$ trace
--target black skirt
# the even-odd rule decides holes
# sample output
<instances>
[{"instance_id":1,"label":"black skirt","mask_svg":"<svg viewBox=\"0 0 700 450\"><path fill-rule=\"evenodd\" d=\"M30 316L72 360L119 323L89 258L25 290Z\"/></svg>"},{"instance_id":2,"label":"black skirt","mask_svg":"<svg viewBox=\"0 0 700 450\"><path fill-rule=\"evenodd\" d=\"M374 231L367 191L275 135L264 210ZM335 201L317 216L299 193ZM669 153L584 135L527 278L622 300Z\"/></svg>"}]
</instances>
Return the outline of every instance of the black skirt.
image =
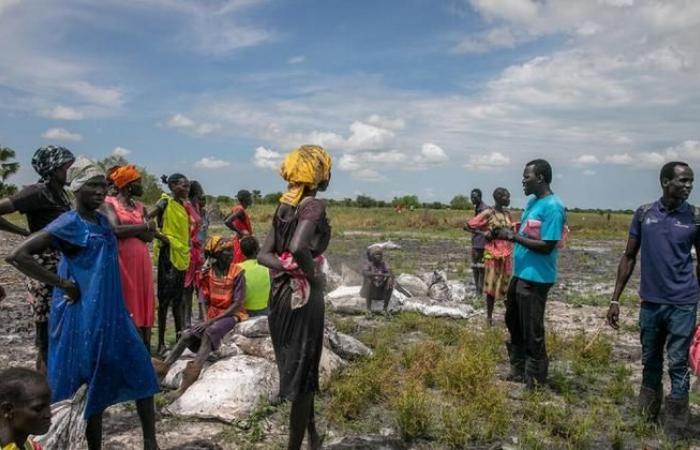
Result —
<instances>
[{"instance_id":1,"label":"black skirt","mask_svg":"<svg viewBox=\"0 0 700 450\"><path fill-rule=\"evenodd\" d=\"M303 307L293 310L290 306L292 292L289 274L281 273L275 276L272 283L272 292L269 308L268 321L280 377L280 397L290 401L294 401L305 394L318 391L319 387L319 366L323 345L324 321L325 306L322 285L311 288L309 300Z\"/></svg>"},{"instance_id":2,"label":"black skirt","mask_svg":"<svg viewBox=\"0 0 700 450\"><path fill-rule=\"evenodd\" d=\"M186 271L177 270L172 264L170 260L168 246L162 246L159 251L157 281L157 294L159 302L170 301L177 303L181 301L183 297L185 277Z\"/></svg>"}]
</instances>

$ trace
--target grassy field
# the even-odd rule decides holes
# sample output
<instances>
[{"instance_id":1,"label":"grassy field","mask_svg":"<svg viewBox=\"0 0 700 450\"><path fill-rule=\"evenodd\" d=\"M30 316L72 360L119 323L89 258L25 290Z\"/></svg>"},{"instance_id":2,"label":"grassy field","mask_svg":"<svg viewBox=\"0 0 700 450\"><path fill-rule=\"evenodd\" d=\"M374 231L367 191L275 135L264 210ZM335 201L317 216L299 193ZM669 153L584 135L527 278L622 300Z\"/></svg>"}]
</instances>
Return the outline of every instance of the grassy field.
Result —
<instances>
[{"instance_id":1,"label":"grassy field","mask_svg":"<svg viewBox=\"0 0 700 450\"><path fill-rule=\"evenodd\" d=\"M408 236L413 235L425 237L456 238L464 237L465 233L462 229L466 221L473 216L473 211L420 209L398 213L392 208L365 208L332 206L328 208L328 214L335 235L351 232L359 234L366 233L379 234L389 236L393 235ZM572 238L604 239L625 238L632 215L615 213L611 214L609 220L606 214L586 213L571 213L567 216ZM275 209L275 205L253 205L250 210L256 229L264 231L268 228ZM515 220L519 217L519 212L513 212Z\"/></svg>"}]
</instances>

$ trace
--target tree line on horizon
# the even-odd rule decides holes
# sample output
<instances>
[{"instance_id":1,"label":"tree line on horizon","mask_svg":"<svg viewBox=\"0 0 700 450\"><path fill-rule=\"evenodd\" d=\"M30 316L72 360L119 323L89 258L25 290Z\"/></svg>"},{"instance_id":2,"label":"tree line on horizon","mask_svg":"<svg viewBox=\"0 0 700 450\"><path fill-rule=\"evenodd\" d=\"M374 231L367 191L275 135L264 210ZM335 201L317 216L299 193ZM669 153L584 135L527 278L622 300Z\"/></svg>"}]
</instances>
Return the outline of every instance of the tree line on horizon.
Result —
<instances>
[{"instance_id":1,"label":"tree line on horizon","mask_svg":"<svg viewBox=\"0 0 700 450\"><path fill-rule=\"evenodd\" d=\"M433 209L472 210L473 206L468 196L461 194L455 195L448 204L439 201L423 202L415 195L396 196L390 201L376 199L368 195L361 194L353 198L336 199L332 198L326 199L328 206L334 206L368 208L399 208L407 210L420 209ZM7 183L7 179L16 173L19 169L21 163L13 161L16 155L14 150L8 147L0 146L0 197L12 196L18 189L16 185ZM141 174L144 191L142 201L147 204L155 204L163 193L161 182L158 177L148 172L145 167L138 167ZM251 193L255 203L266 204L277 204L283 192L274 192L263 194L260 190L252 189ZM578 213L596 213L602 215L609 213L623 213L632 214L634 210L567 208L567 211ZM128 160L122 156L112 155L98 161L106 170L115 166L129 164ZM234 197L226 195L205 195L208 204L230 205L236 202Z\"/></svg>"}]
</instances>

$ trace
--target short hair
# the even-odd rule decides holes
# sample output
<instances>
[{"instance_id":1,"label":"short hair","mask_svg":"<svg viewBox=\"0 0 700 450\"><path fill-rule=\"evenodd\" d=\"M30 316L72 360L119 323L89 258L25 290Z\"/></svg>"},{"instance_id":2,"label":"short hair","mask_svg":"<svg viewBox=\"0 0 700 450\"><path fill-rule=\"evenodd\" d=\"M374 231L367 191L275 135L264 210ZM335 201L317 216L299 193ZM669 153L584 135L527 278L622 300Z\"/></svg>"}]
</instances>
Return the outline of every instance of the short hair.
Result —
<instances>
[{"instance_id":1,"label":"short hair","mask_svg":"<svg viewBox=\"0 0 700 450\"><path fill-rule=\"evenodd\" d=\"M501 187L496 187L498 188L494 189L492 196L493 196L495 202L497 194L501 192L507 192L509 191L505 188Z\"/></svg>"},{"instance_id":2,"label":"short hair","mask_svg":"<svg viewBox=\"0 0 700 450\"><path fill-rule=\"evenodd\" d=\"M679 166L684 167L690 167L687 163L680 161L672 161L663 165L660 172L660 182L663 182L664 179L668 179L670 180L674 178L675 174L675 167Z\"/></svg>"},{"instance_id":3,"label":"short hair","mask_svg":"<svg viewBox=\"0 0 700 450\"><path fill-rule=\"evenodd\" d=\"M245 198L252 199L252 195L248 190L242 189L241 191L240 189L236 195L236 198L240 201Z\"/></svg>"},{"instance_id":4,"label":"short hair","mask_svg":"<svg viewBox=\"0 0 700 450\"><path fill-rule=\"evenodd\" d=\"M13 404L17 404L27 400L26 386L35 383L47 384L45 376L39 372L28 368L15 367L0 371L0 403L9 402Z\"/></svg>"},{"instance_id":5,"label":"short hair","mask_svg":"<svg viewBox=\"0 0 700 450\"><path fill-rule=\"evenodd\" d=\"M480 197L482 196L482 192L479 188L476 188L472 189L471 193L477 193Z\"/></svg>"},{"instance_id":6,"label":"short hair","mask_svg":"<svg viewBox=\"0 0 700 450\"><path fill-rule=\"evenodd\" d=\"M535 176L541 175L546 183L550 184L552 180L552 169L550 163L543 159L536 159L527 163L526 166L534 166L534 172Z\"/></svg>"},{"instance_id":7,"label":"short hair","mask_svg":"<svg viewBox=\"0 0 700 450\"><path fill-rule=\"evenodd\" d=\"M244 236L240 241L240 247L243 254L249 259L256 257L259 251L260 247L258 241L255 237L251 236Z\"/></svg>"}]
</instances>

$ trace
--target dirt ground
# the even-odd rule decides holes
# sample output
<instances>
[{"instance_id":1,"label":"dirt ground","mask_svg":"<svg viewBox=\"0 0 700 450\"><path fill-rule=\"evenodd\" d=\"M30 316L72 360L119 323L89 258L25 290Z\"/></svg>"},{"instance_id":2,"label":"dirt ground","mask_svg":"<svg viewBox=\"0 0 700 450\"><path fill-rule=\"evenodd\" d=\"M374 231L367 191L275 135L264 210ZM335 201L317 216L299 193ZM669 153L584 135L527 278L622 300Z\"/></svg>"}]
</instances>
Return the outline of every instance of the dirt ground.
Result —
<instances>
[{"instance_id":1,"label":"dirt ground","mask_svg":"<svg viewBox=\"0 0 700 450\"><path fill-rule=\"evenodd\" d=\"M620 332L614 333L602 327L608 299L613 287L615 270L624 245L623 241L607 241L571 241L560 257L560 280L550 293L547 315L548 326L566 333L580 331L610 333L614 344L614 356L628 362L633 369L632 379L637 387L641 368L639 362L641 354L636 327L637 306L634 300L622 308L623 322ZM283 406L261 419L233 425L207 421L188 420L161 416L158 425L159 443L162 449L251 448L283 448L286 434L285 427L288 408ZM0 368L12 366L33 367L35 356L33 345L33 325L24 290L24 277L3 261L0 265L0 282L6 289L8 297L0 306ZM468 241L409 237L395 235L390 238L403 248L387 252L387 259L397 273L402 271L419 273L440 268L447 270L449 279L465 281L468 291L473 291L471 272L468 259ZM105 449L140 449L140 431L134 405L114 406L106 412L104 424ZM366 246L371 243L385 240L386 236L356 232L334 237L327 256L333 268L338 271L344 265L356 271L361 267ZM4 258L19 241L16 237L0 232L0 257ZM700 406L698 396L693 395L693 429L700 435ZM331 428L321 416L319 425L326 436L326 444L339 436L339 431ZM625 294L630 300L634 299L639 282L636 272ZM483 316L473 318L474 326L482 326ZM502 306L498 306L496 320L502 322ZM252 433L263 433L263 439L249 439ZM323 393L317 404L323 412ZM517 448L517 444L509 443L502 448ZM470 298L471 303L480 306L478 299ZM382 326L380 321L371 326Z\"/></svg>"}]
</instances>

